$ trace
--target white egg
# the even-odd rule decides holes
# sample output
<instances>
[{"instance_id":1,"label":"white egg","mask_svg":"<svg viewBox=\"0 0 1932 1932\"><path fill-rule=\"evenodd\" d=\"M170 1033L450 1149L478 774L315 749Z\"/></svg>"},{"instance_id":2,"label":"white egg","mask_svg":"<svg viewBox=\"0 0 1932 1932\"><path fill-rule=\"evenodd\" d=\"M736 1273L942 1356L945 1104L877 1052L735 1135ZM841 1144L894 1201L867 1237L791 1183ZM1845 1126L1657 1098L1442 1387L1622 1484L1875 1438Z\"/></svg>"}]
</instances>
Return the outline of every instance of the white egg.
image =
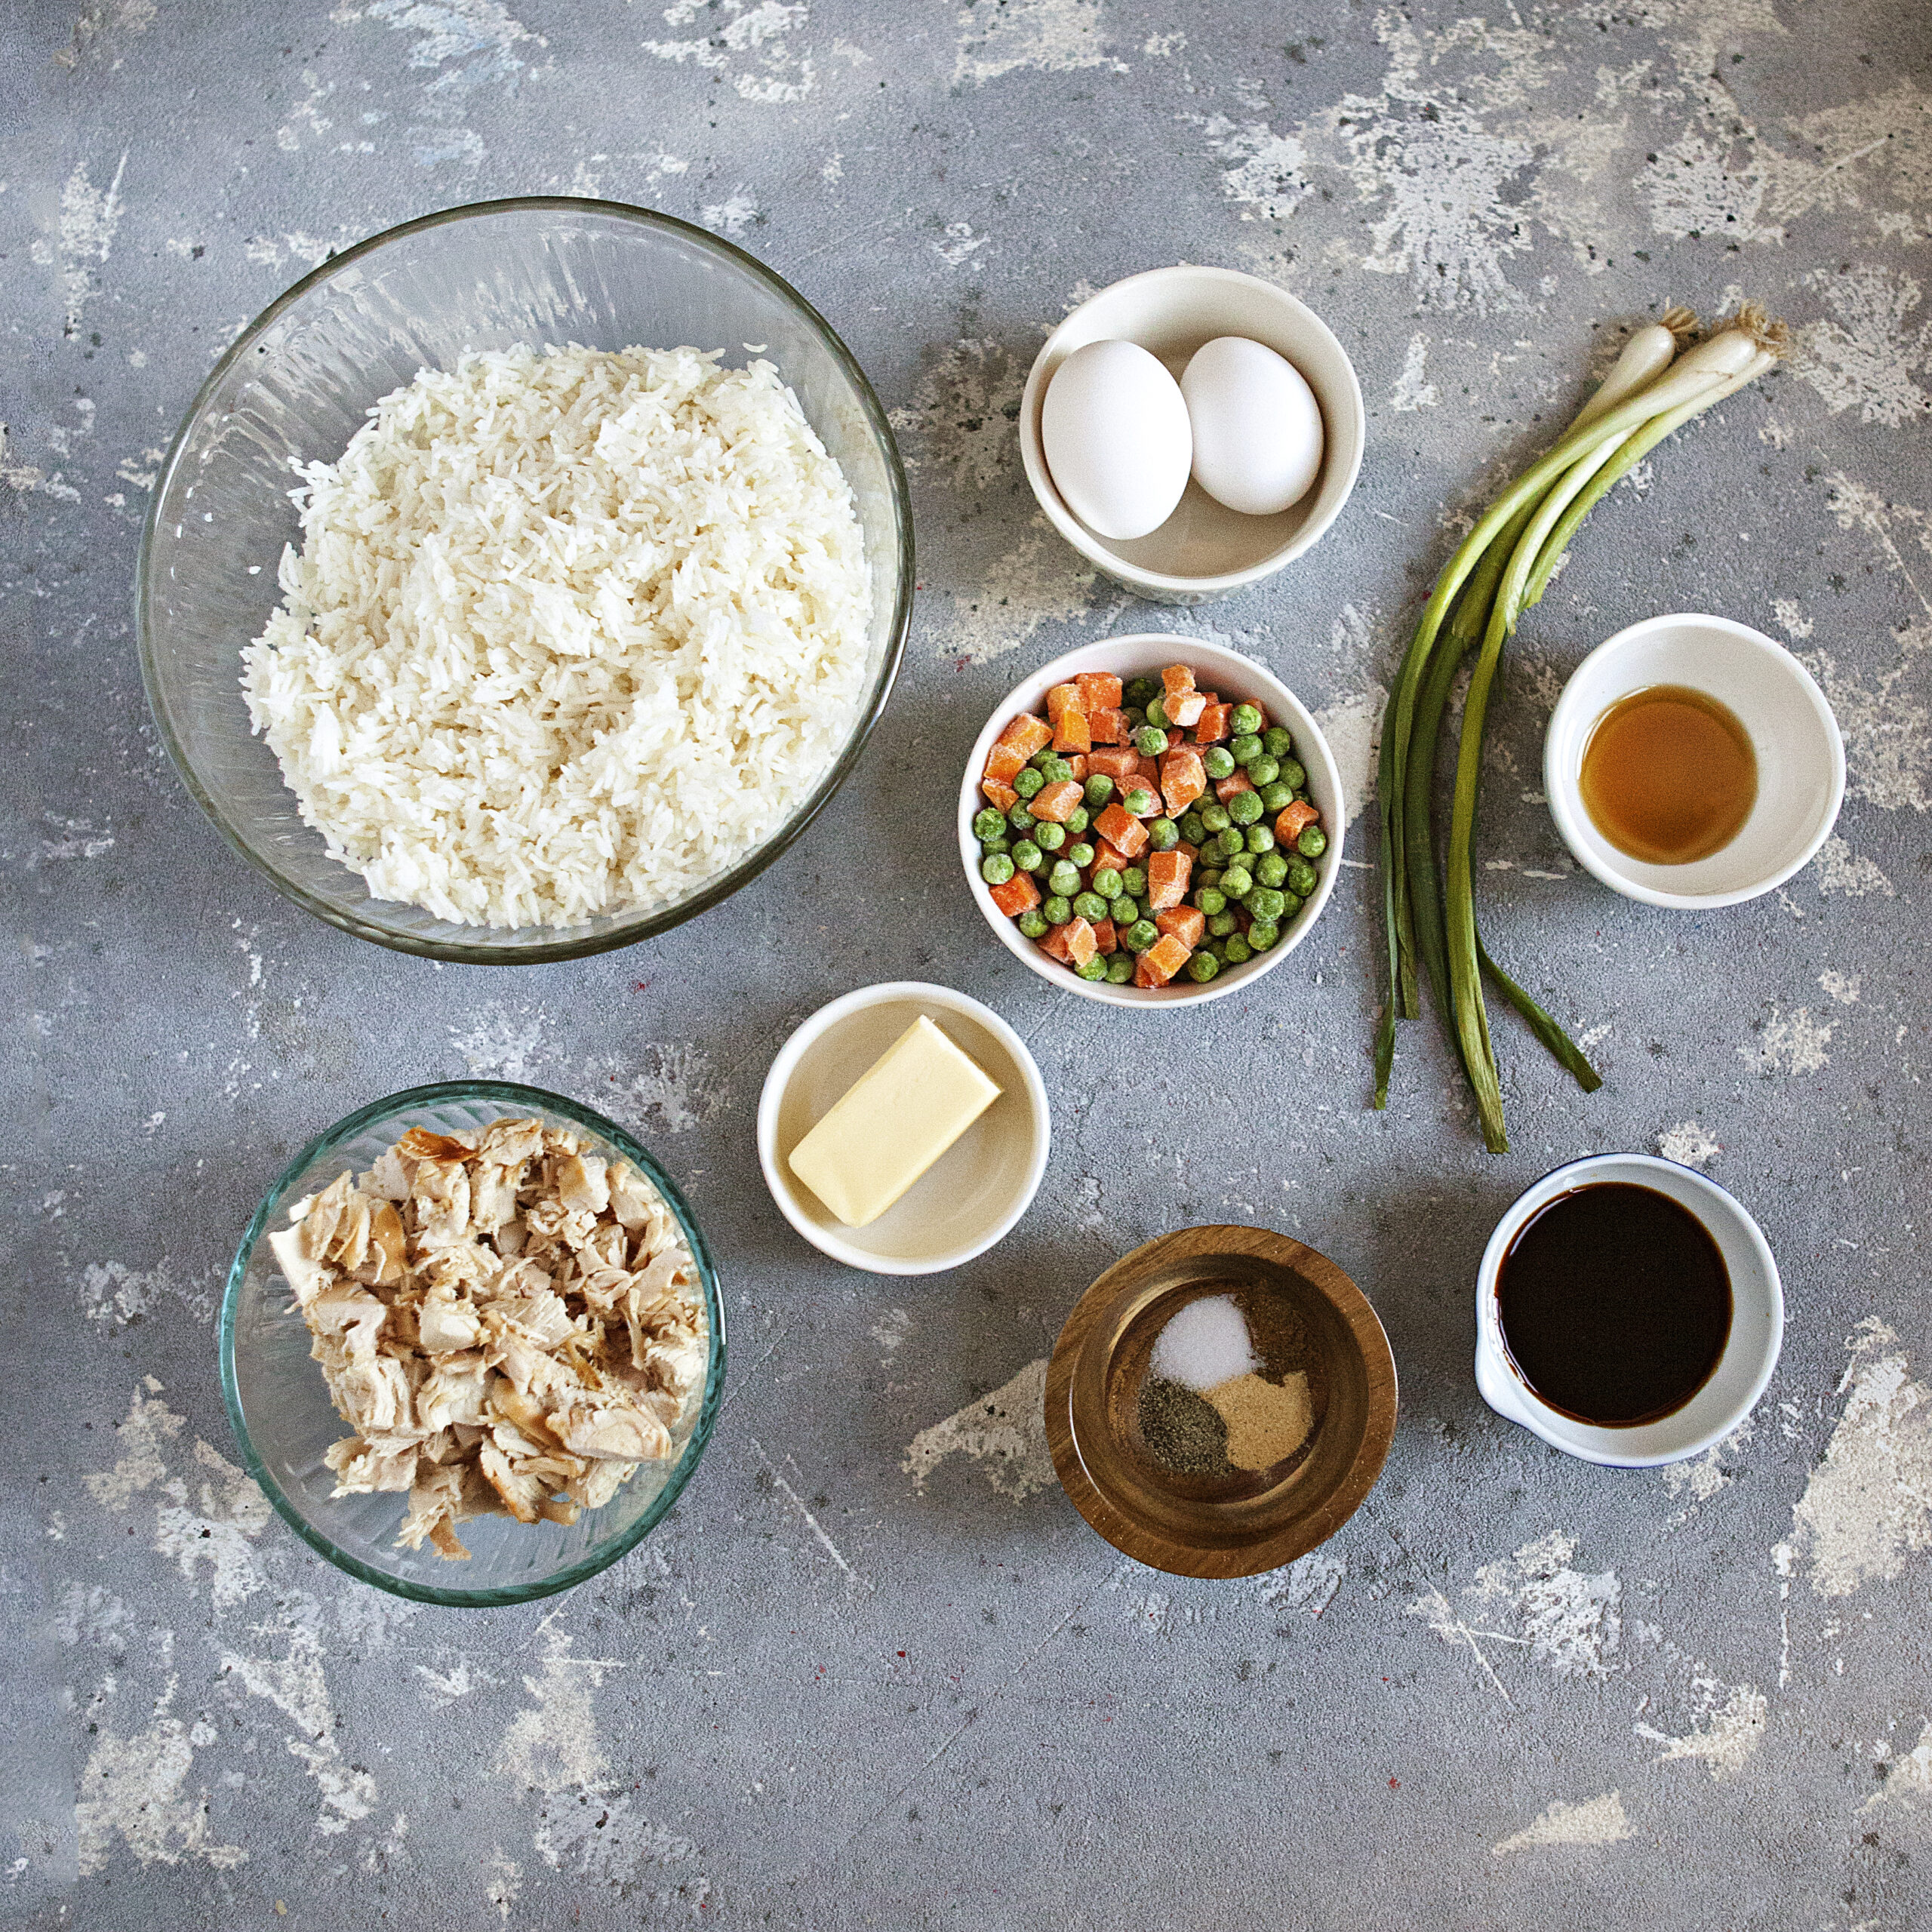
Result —
<instances>
[{"instance_id":1,"label":"white egg","mask_svg":"<svg viewBox=\"0 0 1932 1932\"><path fill-rule=\"evenodd\" d=\"M1117 542L1146 536L1168 519L1186 487L1192 454L1189 412L1178 384L1149 352L1127 340L1108 340L1088 343L1065 359L1048 384L1041 407L1041 436L1046 463L1056 488L1077 518L1100 536Z\"/></svg>"},{"instance_id":2,"label":"white egg","mask_svg":"<svg viewBox=\"0 0 1932 1932\"><path fill-rule=\"evenodd\" d=\"M1292 364L1266 345L1245 338L1224 336L1207 343L1191 358L1180 383L1192 426L1192 475L1208 494L1227 508L1251 515L1273 515L1298 502L1314 484L1321 469L1325 443L1320 407L1306 380Z\"/></svg>"}]
</instances>

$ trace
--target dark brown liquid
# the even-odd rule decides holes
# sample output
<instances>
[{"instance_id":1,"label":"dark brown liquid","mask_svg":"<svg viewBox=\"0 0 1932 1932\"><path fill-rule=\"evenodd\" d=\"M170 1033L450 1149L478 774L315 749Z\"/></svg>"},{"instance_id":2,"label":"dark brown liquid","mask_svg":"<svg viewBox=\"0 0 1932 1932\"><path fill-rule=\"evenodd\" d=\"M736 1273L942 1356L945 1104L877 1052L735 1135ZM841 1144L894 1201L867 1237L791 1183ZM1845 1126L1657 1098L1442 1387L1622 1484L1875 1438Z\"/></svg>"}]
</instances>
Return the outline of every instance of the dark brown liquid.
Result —
<instances>
[{"instance_id":1,"label":"dark brown liquid","mask_svg":"<svg viewBox=\"0 0 1932 1932\"><path fill-rule=\"evenodd\" d=\"M1644 862L1666 866L1690 863L1719 851L1740 831L1757 800L1758 772L1749 734L1734 712L1708 694L1684 686L1657 685L1634 691L1606 710L1595 725L1583 754L1579 791L1596 830L1618 851Z\"/></svg>"},{"instance_id":2,"label":"dark brown liquid","mask_svg":"<svg viewBox=\"0 0 1932 1932\"><path fill-rule=\"evenodd\" d=\"M1583 1186L1551 1201L1518 1232L1503 1262L1497 1284L1499 1311L1507 1352L1529 1387L1548 1405L1586 1423L1610 1427L1637 1426L1681 1409L1712 1376L1732 1326L1733 1300L1728 1272L1713 1238L1690 1211L1654 1189L1619 1183Z\"/></svg>"}]
</instances>

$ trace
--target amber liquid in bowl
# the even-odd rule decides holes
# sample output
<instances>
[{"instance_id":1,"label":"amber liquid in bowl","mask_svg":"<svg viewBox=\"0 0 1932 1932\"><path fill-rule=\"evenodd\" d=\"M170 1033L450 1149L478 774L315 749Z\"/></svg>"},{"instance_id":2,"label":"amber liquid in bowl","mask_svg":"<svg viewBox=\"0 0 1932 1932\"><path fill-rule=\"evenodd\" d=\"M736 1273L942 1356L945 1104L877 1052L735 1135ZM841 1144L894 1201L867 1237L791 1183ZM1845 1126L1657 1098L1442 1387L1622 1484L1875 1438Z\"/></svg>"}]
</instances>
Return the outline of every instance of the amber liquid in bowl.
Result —
<instances>
[{"instance_id":1,"label":"amber liquid in bowl","mask_svg":"<svg viewBox=\"0 0 1932 1932\"><path fill-rule=\"evenodd\" d=\"M1578 785L1583 803L1597 831L1617 850L1634 859L1657 865L1685 865L1718 851L1740 832L1757 801L1758 764L1748 731L1730 709L1706 693L1681 685L1656 685L1631 693L1606 709L1593 728L1583 752Z\"/></svg>"}]
</instances>

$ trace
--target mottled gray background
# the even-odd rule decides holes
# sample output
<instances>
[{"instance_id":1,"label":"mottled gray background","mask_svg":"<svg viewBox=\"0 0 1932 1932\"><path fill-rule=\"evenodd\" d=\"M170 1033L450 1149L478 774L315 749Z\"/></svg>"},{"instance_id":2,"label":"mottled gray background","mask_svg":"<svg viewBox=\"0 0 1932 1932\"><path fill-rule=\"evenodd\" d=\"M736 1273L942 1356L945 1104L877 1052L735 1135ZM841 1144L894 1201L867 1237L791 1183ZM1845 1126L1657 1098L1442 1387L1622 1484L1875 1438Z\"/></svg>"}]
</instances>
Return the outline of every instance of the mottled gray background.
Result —
<instances>
[{"instance_id":1,"label":"mottled gray background","mask_svg":"<svg viewBox=\"0 0 1932 1932\"><path fill-rule=\"evenodd\" d=\"M1932 1918L1932 1329L1914 1220L1924 1211L1924 908L1932 863L1932 25L1915 1L1641 0L1641 5L1454 8L1129 0L26 0L0 26L0 543L7 662L3 1916L12 1923L159 1928L637 1924L1900 1927ZM731 904L650 946L574 966L473 971L389 955L321 928L278 897L189 802L142 701L129 621L137 537L158 455L214 356L245 321L311 263L397 220L465 200L538 190L648 203L726 231L792 278L844 334L894 411L913 472L924 584L904 674L888 717L835 808ZM1512 1024L1501 1027L1515 1149L1484 1155L1429 1029L1405 1032L1392 1104L1364 1110L1377 998L1372 872L1356 870L1314 937L1254 995L1189 1017L1137 1020L1081 1004L1031 977L993 942L951 855L958 764L989 708L1025 668L1109 629L1157 626L1232 640L1272 665L1314 706L1358 771L1405 626L1466 513L1573 404L1626 328L1670 299L1712 311L1742 291L1787 315L1793 363L1660 451L1603 507L1512 654L1487 780L1484 927L1500 954L1592 1045L1607 1075L1585 1099ZM330 1120L411 1082L487 1069L577 1094L638 1125L694 1201L728 1269L735 1358L717 1438L677 1513L623 1565L546 1607L461 1615L414 1608L347 1582L278 1523L231 1464L210 1316L238 1232L291 1150ZM1179 1582L1121 1561L1043 1481L1028 1401L1063 1315L1086 1281L1128 1246L1204 1218L1295 1231L1363 1284L1389 1328L1404 1380L1402 1426L1387 1471L1360 1515L1295 1570L1255 1583ZM1011 429L1020 381L1044 330L1089 287L1178 259L1229 264L1302 295L1355 358L1370 410L1362 480L1341 523L1294 570L1190 617L1128 603L1076 567L1032 512ZM1733 1188L1761 1218L1785 1269L1790 1318L1783 1361L1745 1430L1696 1465L1660 1475L1599 1471L1559 1458L1479 1404L1469 1372L1475 1263L1499 1211L1530 1177L1585 1149L1663 1146ZM1541 724L1564 674L1593 642L1641 616L1703 609L1787 638L1836 706L1851 759L1844 817L1819 864L1756 904L1700 918L1611 897L1565 860L1537 792ZM1038 1054L1057 1109L1047 1182L998 1253L953 1275L902 1283L854 1274L808 1251L770 1204L752 1144L760 1078L777 1039L806 1013L854 986L931 976L994 1004ZM1013 1384L993 1435L973 1435L974 1399Z\"/></svg>"}]
</instances>

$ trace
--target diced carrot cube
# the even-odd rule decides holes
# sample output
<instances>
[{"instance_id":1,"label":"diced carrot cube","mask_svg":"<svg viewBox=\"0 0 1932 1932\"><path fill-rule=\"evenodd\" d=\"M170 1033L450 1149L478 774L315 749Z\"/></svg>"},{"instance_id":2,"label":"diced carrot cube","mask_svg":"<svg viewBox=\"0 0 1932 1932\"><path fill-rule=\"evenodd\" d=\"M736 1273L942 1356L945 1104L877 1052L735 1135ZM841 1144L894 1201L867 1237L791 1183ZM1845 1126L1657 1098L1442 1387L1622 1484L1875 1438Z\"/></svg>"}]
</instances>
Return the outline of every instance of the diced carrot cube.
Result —
<instances>
[{"instance_id":1,"label":"diced carrot cube","mask_svg":"<svg viewBox=\"0 0 1932 1932\"><path fill-rule=\"evenodd\" d=\"M1183 840L1174 849L1185 854L1190 860L1198 861L1199 856L1198 848Z\"/></svg>"},{"instance_id":2,"label":"diced carrot cube","mask_svg":"<svg viewBox=\"0 0 1932 1932\"><path fill-rule=\"evenodd\" d=\"M1089 875L1103 869L1112 869L1118 872L1126 869L1129 863L1125 856L1106 839L1103 835L1095 839L1096 857Z\"/></svg>"},{"instance_id":3,"label":"diced carrot cube","mask_svg":"<svg viewBox=\"0 0 1932 1932\"><path fill-rule=\"evenodd\" d=\"M1193 862L1176 851L1150 854L1147 861L1149 902L1157 912L1181 904L1186 897Z\"/></svg>"},{"instance_id":4,"label":"diced carrot cube","mask_svg":"<svg viewBox=\"0 0 1932 1932\"><path fill-rule=\"evenodd\" d=\"M1067 761L1073 778L1083 783L1088 774L1088 755L1084 753L1077 753L1069 755Z\"/></svg>"},{"instance_id":5,"label":"diced carrot cube","mask_svg":"<svg viewBox=\"0 0 1932 1932\"><path fill-rule=\"evenodd\" d=\"M1278 816L1275 826L1275 836L1282 844L1293 844L1307 826L1317 822L1320 815L1312 805L1305 801L1294 801L1285 808Z\"/></svg>"},{"instance_id":6,"label":"diced carrot cube","mask_svg":"<svg viewBox=\"0 0 1932 1932\"><path fill-rule=\"evenodd\" d=\"M1160 774L1158 761L1156 758L1137 753L1137 773L1158 788Z\"/></svg>"},{"instance_id":7,"label":"diced carrot cube","mask_svg":"<svg viewBox=\"0 0 1932 1932\"><path fill-rule=\"evenodd\" d=\"M1041 903L1041 895L1033 878L1026 872L1017 872L1003 884L989 888L989 896L1001 912L1008 918L1015 918Z\"/></svg>"},{"instance_id":8,"label":"diced carrot cube","mask_svg":"<svg viewBox=\"0 0 1932 1932\"><path fill-rule=\"evenodd\" d=\"M1217 782L1215 788L1217 799L1223 804L1240 793L1254 789L1252 782L1244 771L1238 768L1228 777Z\"/></svg>"},{"instance_id":9,"label":"diced carrot cube","mask_svg":"<svg viewBox=\"0 0 1932 1932\"><path fill-rule=\"evenodd\" d=\"M1056 722L1054 749L1060 754L1075 753L1085 754L1091 749L1091 740L1087 714L1075 704L1063 707Z\"/></svg>"},{"instance_id":10,"label":"diced carrot cube","mask_svg":"<svg viewBox=\"0 0 1932 1932\"><path fill-rule=\"evenodd\" d=\"M1194 725L1206 708L1207 700L1204 695L1198 692L1177 694L1164 701L1170 725L1177 729Z\"/></svg>"},{"instance_id":11,"label":"diced carrot cube","mask_svg":"<svg viewBox=\"0 0 1932 1932\"><path fill-rule=\"evenodd\" d=\"M1232 706L1211 701L1204 707L1195 727L1196 744L1204 746L1224 741L1232 735L1231 720Z\"/></svg>"},{"instance_id":12,"label":"diced carrot cube","mask_svg":"<svg viewBox=\"0 0 1932 1932\"><path fill-rule=\"evenodd\" d=\"M988 779L1002 783L1008 782L1025 768L1026 760L1017 747L1001 742L995 743L989 751L984 774Z\"/></svg>"},{"instance_id":13,"label":"diced carrot cube","mask_svg":"<svg viewBox=\"0 0 1932 1932\"><path fill-rule=\"evenodd\" d=\"M1080 699L1078 687L1071 682L1051 687L1046 694L1045 705L1048 720L1057 725L1063 711L1069 708L1079 708Z\"/></svg>"},{"instance_id":14,"label":"diced carrot cube","mask_svg":"<svg viewBox=\"0 0 1932 1932\"><path fill-rule=\"evenodd\" d=\"M1118 780L1138 771L1139 755L1131 746L1099 748L1089 753L1089 772L1106 775Z\"/></svg>"},{"instance_id":15,"label":"diced carrot cube","mask_svg":"<svg viewBox=\"0 0 1932 1932\"><path fill-rule=\"evenodd\" d=\"M1094 928L1097 952L1103 955L1111 954L1118 949L1118 937L1115 922L1111 918L1096 923Z\"/></svg>"},{"instance_id":16,"label":"diced carrot cube","mask_svg":"<svg viewBox=\"0 0 1932 1932\"><path fill-rule=\"evenodd\" d=\"M1081 801L1084 788L1071 780L1045 786L1029 803L1035 818L1063 824Z\"/></svg>"},{"instance_id":17,"label":"diced carrot cube","mask_svg":"<svg viewBox=\"0 0 1932 1932\"><path fill-rule=\"evenodd\" d=\"M1018 801L1017 793L1011 785L990 779L982 780L981 791L989 803L1003 814L1008 812Z\"/></svg>"},{"instance_id":18,"label":"diced carrot cube","mask_svg":"<svg viewBox=\"0 0 1932 1932\"><path fill-rule=\"evenodd\" d=\"M1098 711L1121 708L1123 695L1122 681L1115 675L1094 672L1078 673L1075 679L1083 708L1091 715Z\"/></svg>"},{"instance_id":19,"label":"diced carrot cube","mask_svg":"<svg viewBox=\"0 0 1932 1932\"><path fill-rule=\"evenodd\" d=\"M1084 918L1077 917L1061 929L1065 935L1065 944L1070 963L1076 968L1084 964L1095 956L1099 949L1094 928Z\"/></svg>"},{"instance_id":20,"label":"diced carrot cube","mask_svg":"<svg viewBox=\"0 0 1932 1932\"><path fill-rule=\"evenodd\" d=\"M1147 848L1148 832L1138 819L1129 814L1119 803L1109 804L1094 823L1098 832L1130 863Z\"/></svg>"},{"instance_id":21,"label":"diced carrot cube","mask_svg":"<svg viewBox=\"0 0 1932 1932\"><path fill-rule=\"evenodd\" d=\"M1019 750L1024 761L1050 746L1053 732L1045 720L1024 712L1016 716L1001 734L999 742L1009 745Z\"/></svg>"},{"instance_id":22,"label":"diced carrot cube","mask_svg":"<svg viewBox=\"0 0 1932 1932\"><path fill-rule=\"evenodd\" d=\"M1141 955L1137 965L1134 983L1138 986L1159 988L1168 984L1191 957L1191 949L1172 934L1165 934L1156 940L1155 943Z\"/></svg>"},{"instance_id":23,"label":"diced carrot cube","mask_svg":"<svg viewBox=\"0 0 1932 1932\"><path fill-rule=\"evenodd\" d=\"M1195 691L1196 688L1193 671L1190 666L1177 664L1164 668L1161 673L1163 690L1164 705L1167 700Z\"/></svg>"},{"instance_id":24,"label":"diced carrot cube","mask_svg":"<svg viewBox=\"0 0 1932 1932\"><path fill-rule=\"evenodd\" d=\"M1178 818L1204 791L1207 782L1203 763L1198 752L1192 747L1179 746L1168 751L1161 761L1161 786L1169 816Z\"/></svg>"},{"instance_id":25,"label":"diced carrot cube","mask_svg":"<svg viewBox=\"0 0 1932 1932\"><path fill-rule=\"evenodd\" d=\"M1070 921L1050 928L1046 934L1037 942L1041 950L1063 964L1071 964L1071 959L1067 940L1071 924Z\"/></svg>"},{"instance_id":26,"label":"diced carrot cube","mask_svg":"<svg viewBox=\"0 0 1932 1932\"><path fill-rule=\"evenodd\" d=\"M1154 921L1161 934L1171 934L1191 950L1199 945L1205 931L1206 915L1195 906L1180 905L1158 911Z\"/></svg>"},{"instance_id":27,"label":"diced carrot cube","mask_svg":"<svg viewBox=\"0 0 1932 1932\"><path fill-rule=\"evenodd\" d=\"M1089 731L1094 744L1120 744L1126 742L1129 729L1124 711L1118 707L1102 707L1089 711Z\"/></svg>"}]
</instances>

